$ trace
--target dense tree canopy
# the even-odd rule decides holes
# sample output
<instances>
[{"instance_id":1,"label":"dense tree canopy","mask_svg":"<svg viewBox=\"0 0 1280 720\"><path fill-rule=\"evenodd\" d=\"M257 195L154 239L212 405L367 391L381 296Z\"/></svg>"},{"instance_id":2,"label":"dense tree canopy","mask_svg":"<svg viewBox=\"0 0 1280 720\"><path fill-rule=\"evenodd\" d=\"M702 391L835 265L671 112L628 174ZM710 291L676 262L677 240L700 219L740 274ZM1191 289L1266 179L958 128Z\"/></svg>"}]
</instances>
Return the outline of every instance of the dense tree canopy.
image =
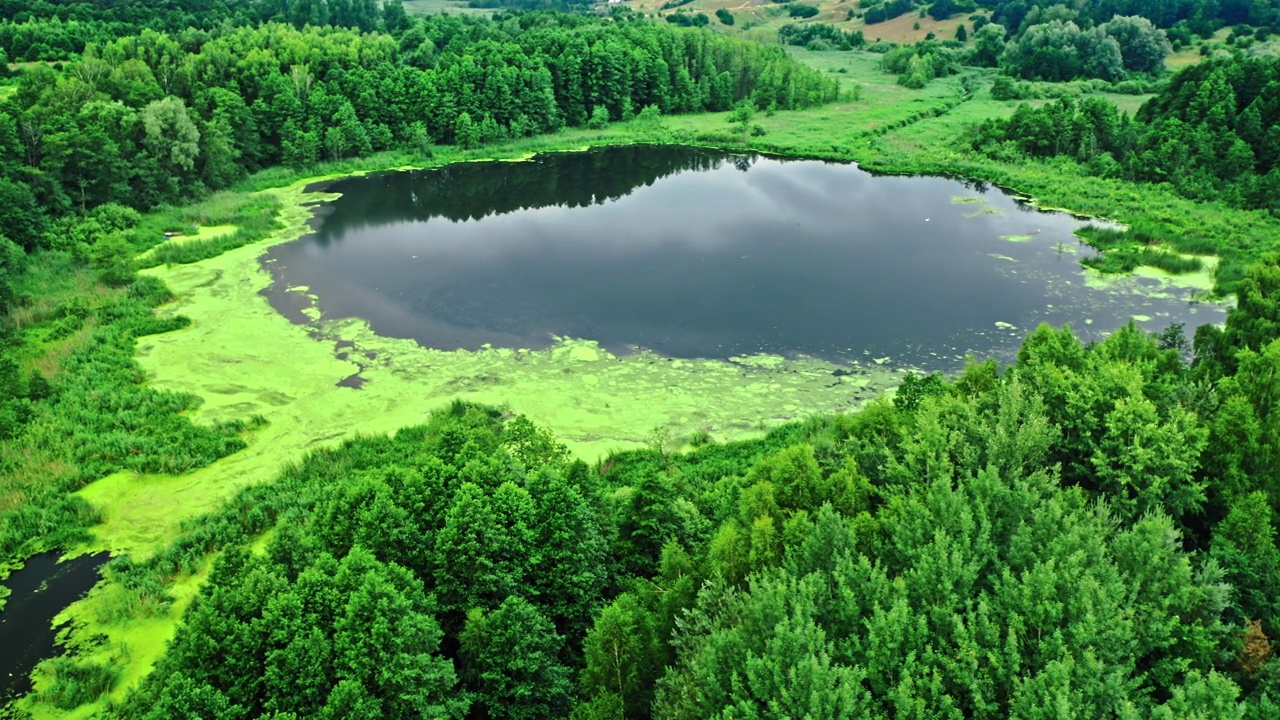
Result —
<instances>
[{"instance_id":1,"label":"dense tree canopy","mask_svg":"<svg viewBox=\"0 0 1280 720\"><path fill-rule=\"evenodd\" d=\"M1098 174L1130 178L1138 181L1169 183L1185 195L1195 198L1224 200L1238 206L1280 211L1280 59L1245 58L1208 61L1178 73L1164 90L1147 103L1134 118L1118 113L1113 104L1093 97L1078 101L1067 98L1038 109L1023 105L1007 120L988 120L976 130L975 146L995 155L1012 151L1035 157L1072 156Z\"/></svg>"}]
</instances>

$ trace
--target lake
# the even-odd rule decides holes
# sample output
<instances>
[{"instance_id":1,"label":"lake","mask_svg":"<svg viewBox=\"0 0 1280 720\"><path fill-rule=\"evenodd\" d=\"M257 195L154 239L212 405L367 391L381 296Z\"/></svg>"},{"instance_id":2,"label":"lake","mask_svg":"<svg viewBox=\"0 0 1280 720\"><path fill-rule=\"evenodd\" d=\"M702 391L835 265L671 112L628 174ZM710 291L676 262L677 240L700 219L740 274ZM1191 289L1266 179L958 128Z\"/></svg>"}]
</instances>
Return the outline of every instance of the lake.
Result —
<instances>
[{"instance_id":1,"label":"lake","mask_svg":"<svg viewBox=\"0 0 1280 720\"><path fill-rule=\"evenodd\" d=\"M630 146L541 156L522 162L486 162L344 179L324 188L343 195L323 208L313 235L272 249L265 261L276 279L268 295L283 311L290 286L308 287L325 318L363 317L379 335L411 339L437 349L544 348L563 337L589 339L618 354L641 348L676 358L725 358L762 353L819 358L837 363L878 358L926 369L955 369L967 353L1009 359L1026 333L1040 323L1071 324L1083 338L1099 338L1135 316L1150 330L1224 320L1224 306L1194 301L1195 290L1161 278L1131 278L1115 285L1090 277L1078 262L1092 251L1072 234L1085 221L1062 212L1042 212L994 187L947 178L876 176L853 165L668 146Z\"/></svg>"}]
</instances>

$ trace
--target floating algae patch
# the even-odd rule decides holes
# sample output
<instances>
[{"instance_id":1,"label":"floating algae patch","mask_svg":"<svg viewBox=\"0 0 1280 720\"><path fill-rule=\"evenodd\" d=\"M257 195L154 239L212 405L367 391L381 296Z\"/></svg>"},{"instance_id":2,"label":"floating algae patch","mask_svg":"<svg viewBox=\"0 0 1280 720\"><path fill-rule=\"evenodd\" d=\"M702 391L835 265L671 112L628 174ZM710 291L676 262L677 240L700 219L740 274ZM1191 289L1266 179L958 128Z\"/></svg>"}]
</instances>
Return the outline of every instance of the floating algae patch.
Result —
<instances>
[{"instance_id":1,"label":"floating algae patch","mask_svg":"<svg viewBox=\"0 0 1280 720\"><path fill-rule=\"evenodd\" d=\"M989 204L986 198L970 196L953 196L951 199L951 204L971 206L972 210L962 215L967 218L973 218L985 215L998 215L1003 213L1004 211Z\"/></svg>"},{"instance_id":2,"label":"floating algae patch","mask_svg":"<svg viewBox=\"0 0 1280 720\"><path fill-rule=\"evenodd\" d=\"M166 588L172 601L165 609L156 608L142 616L122 617L118 608L137 603L130 590L117 583L101 582L83 598L70 605L55 618L55 623L71 623L70 629L64 633L69 651L75 653L76 662L96 663L118 668L121 674L103 699L117 703L148 674L164 653L177 628L177 622L195 597L213 562L206 560L198 574L176 577ZM67 712L36 701L40 693L48 690L56 680L53 668L46 662L37 667L32 675L33 693L16 704L19 711L29 713L32 720L93 718L101 715L99 703L85 704Z\"/></svg>"},{"instance_id":3,"label":"floating algae patch","mask_svg":"<svg viewBox=\"0 0 1280 720\"><path fill-rule=\"evenodd\" d=\"M1152 297L1170 297L1177 292L1189 292L1195 297L1209 299L1214 289L1215 275L1220 259L1216 256L1179 254L1181 258L1200 260L1200 269L1194 272L1177 274L1152 266L1140 266L1128 275L1105 274L1090 268L1085 269L1086 281L1091 288L1112 292L1142 294Z\"/></svg>"},{"instance_id":4,"label":"floating algae patch","mask_svg":"<svg viewBox=\"0 0 1280 720\"><path fill-rule=\"evenodd\" d=\"M22 568L11 574L4 583L13 592L0 618L0 648L5 649L0 656L0 707L29 690L28 676L39 661L56 652L57 634L54 629L65 621L57 614L94 586L99 579L98 568L106 559L105 555L83 556L60 562L57 552L47 552L28 559Z\"/></svg>"},{"instance_id":5,"label":"floating algae patch","mask_svg":"<svg viewBox=\"0 0 1280 720\"><path fill-rule=\"evenodd\" d=\"M1008 234L1006 235L1001 235L1000 239L1009 242L1019 243L1028 242L1035 239L1034 235L1018 234Z\"/></svg>"},{"instance_id":6,"label":"floating algae patch","mask_svg":"<svg viewBox=\"0 0 1280 720\"><path fill-rule=\"evenodd\" d=\"M1134 270L1133 276L1158 282L1163 286L1167 286L1192 290L1207 295L1213 292L1216 271L1220 260L1217 256L1204 256L1175 253L1183 258L1199 260L1201 265L1200 270L1190 273L1174 274L1160 268L1149 266L1140 266Z\"/></svg>"}]
</instances>

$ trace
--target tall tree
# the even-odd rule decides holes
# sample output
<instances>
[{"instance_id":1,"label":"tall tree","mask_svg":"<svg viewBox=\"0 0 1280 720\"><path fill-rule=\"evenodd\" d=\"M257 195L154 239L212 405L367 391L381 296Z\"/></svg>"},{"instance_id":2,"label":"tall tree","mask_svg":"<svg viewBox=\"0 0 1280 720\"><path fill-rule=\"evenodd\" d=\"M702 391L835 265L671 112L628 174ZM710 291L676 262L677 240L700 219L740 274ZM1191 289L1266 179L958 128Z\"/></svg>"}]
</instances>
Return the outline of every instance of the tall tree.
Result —
<instances>
[{"instance_id":1,"label":"tall tree","mask_svg":"<svg viewBox=\"0 0 1280 720\"><path fill-rule=\"evenodd\" d=\"M560 660L563 640L549 620L534 606L519 596L509 596L490 614L478 609L471 612L460 638L460 656L462 660L462 676L477 696L477 704L488 717L497 720L534 720L567 716L573 689L568 669Z\"/></svg>"}]
</instances>

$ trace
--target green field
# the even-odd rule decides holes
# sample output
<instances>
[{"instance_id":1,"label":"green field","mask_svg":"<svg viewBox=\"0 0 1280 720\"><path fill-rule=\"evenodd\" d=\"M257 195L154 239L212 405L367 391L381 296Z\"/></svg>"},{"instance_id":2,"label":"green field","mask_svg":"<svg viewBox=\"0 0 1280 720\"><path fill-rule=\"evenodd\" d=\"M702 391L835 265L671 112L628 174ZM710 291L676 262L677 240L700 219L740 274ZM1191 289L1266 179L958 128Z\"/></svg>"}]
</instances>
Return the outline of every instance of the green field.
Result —
<instances>
[{"instance_id":1,"label":"green field","mask_svg":"<svg viewBox=\"0 0 1280 720\"><path fill-rule=\"evenodd\" d=\"M492 9L474 8L470 7L464 2L456 0L407 0L403 3L407 14L419 16L443 13L483 14L493 13Z\"/></svg>"}]
</instances>

